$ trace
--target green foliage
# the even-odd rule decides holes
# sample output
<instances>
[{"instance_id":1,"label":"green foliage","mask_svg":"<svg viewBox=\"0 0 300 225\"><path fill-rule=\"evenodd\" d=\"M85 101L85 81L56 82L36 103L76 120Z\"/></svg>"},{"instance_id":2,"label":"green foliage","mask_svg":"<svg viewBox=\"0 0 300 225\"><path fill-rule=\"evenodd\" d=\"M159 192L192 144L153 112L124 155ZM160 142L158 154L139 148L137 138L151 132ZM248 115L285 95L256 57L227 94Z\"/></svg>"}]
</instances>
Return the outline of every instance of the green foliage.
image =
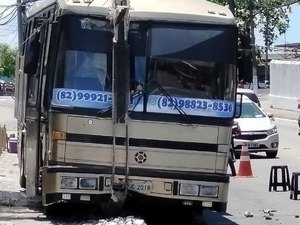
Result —
<instances>
[{"instance_id":1,"label":"green foliage","mask_svg":"<svg viewBox=\"0 0 300 225\"><path fill-rule=\"evenodd\" d=\"M235 13L236 19L240 30L245 30L249 28L251 16L250 15L250 7L253 7L253 12L255 25L263 35L264 36L265 44L267 47L273 44L273 43L277 38L277 34L282 34L286 32L289 27L289 22L288 13L291 10L290 5L296 2L295 0L234 0L236 6ZM209 0L219 4L226 5L233 0Z\"/></svg>"},{"instance_id":2,"label":"green foliage","mask_svg":"<svg viewBox=\"0 0 300 225\"><path fill-rule=\"evenodd\" d=\"M15 64L17 52L17 50L10 47L9 45L5 44L0 44L0 75L6 76L9 77L14 77L15 71Z\"/></svg>"},{"instance_id":3,"label":"green foliage","mask_svg":"<svg viewBox=\"0 0 300 225\"><path fill-rule=\"evenodd\" d=\"M259 15L258 23L262 24L264 25L259 28L259 31L264 35L265 41L265 46L270 46L277 38L277 34L273 31L277 30L280 35L286 32L289 27L289 21L288 14L291 10L290 6L288 6L290 1L286 0L284 0L281 2L277 1L279 0L275 0L269 1L265 0L260 2L261 7L257 7L256 10ZM284 7L275 7L279 5L288 5Z\"/></svg>"}]
</instances>

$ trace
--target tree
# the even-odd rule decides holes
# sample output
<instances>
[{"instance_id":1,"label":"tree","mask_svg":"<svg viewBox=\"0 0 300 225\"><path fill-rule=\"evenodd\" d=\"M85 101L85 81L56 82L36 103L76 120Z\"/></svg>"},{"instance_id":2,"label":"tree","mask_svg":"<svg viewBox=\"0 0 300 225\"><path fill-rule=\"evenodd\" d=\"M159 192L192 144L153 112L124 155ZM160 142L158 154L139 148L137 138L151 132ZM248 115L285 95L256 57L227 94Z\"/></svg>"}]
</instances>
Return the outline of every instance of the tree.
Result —
<instances>
[{"instance_id":1,"label":"tree","mask_svg":"<svg viewBox=\"0 0 300 225\"><path fill-rule=\"evenodd\" d=\"M289 21L288 14L291 10L290 6L299 1L293 0L209 0L218 4L227 5L232 5L234 1L234 6L236 7L234 12L237 20L238 25L241 31L244 31L249 28L251 20L250 7L253 6L253 12L255 25L263 35L265 42L267 48L272 45L277 38L277 31L279 35L280 35L286 32L289 27ZM264 26L257 26L261 24Z\"/></svg>"},{"instance_id":2,"label":"tree","mask_svg":"<svg viewBox=\"0 0 300 225\"><path fill-rule=\"evenodd\" d=\"M1 75L9 77L14 77L15 71L15 66L17 51L16 49L12 48L7 44L0 44L0 61Z\"/></svg>"},{"instance_id":3,"label":"tree","mask_svg":"<svg viewBox=\"0 0 300 225\"><path fill-rule=\"evenodd\" d=\"M265 67L265 80L268 79L268 50L277 38L277 34L281 35L286 32L289 27L289 21L288 12L291 12L291 5L296 3L300 0L208 0L223 5L228 5L229 9L234 13L239 28L240 46L240 52L245 57L240 59L239 67L242 71L246 79L254 83L257 76L256 70L257 64L262 64L264 61ZM244 48L241 38L250 29L252 55L247 58L247 49ZM255 42L254 28L257 28L263 35L265 41L264 46L257 46ZM265 53L265 59L261 59L263 50ZM251 72L249 67L252 67L253 71ZM245 71L247 71L247 75L245 75Z\"/></svg>"}]
</instances>

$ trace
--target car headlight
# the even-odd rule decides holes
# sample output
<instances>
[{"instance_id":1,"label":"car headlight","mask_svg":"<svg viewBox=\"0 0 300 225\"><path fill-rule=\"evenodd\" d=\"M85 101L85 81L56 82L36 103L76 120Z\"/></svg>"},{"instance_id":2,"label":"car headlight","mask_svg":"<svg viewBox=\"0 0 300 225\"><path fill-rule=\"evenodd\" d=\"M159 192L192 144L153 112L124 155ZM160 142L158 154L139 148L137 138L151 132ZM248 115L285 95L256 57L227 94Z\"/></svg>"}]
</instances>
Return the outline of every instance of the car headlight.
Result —
<instances>
[{"instance_id":1,"label":"car headlight","mask_svg":"<svg viewBox=\"0 0 300 225\"><path fill-rule=\"evenodd\" d=\"M267 130L267 134L270 135L277 133L277 127L276 126L271 129Z\"/></svg>"},{"instance_id":2,"label":"car headlight","mask_svg":"<svg viewBox=\"0 0 300 225\"><path fill-rule=\"evenodd\" d=\"M64 189L76 189L77 187L77 178L75 177L61 177L60 183L60 187Z\"/></svg>"},{"instance_id":3,"label":"car headlight","mask_svg":"<svg viewBox=\"0 0 300 225\"><path fill-rule=\"evenodd\" d=\"M84 189L95 190L97 187L97 178L79 178L79 189Z\"/></svg>"},{"instance_id":4,"label":"car headlight","mask_svg":"<svg viewBox=\"0 0 300 225\"><path fill-rule=\"evenodd\" d=\"M180 195L194 196L198 196L199 190L199 186L195 184L182 184L184 183L180 184Z\"/></svg>"},{"instance_id":5,"label":"car headlight","mask_svg":"<svg viewBox=\"0 0 300 225\"><path fill-rule=\"evenodd\" d=\"M219 190L218 186L206 186L202 185L204 186L200 186L200 191L199 195L205 197L218 197L218 190Z\"/></svg>"}]
</instances>

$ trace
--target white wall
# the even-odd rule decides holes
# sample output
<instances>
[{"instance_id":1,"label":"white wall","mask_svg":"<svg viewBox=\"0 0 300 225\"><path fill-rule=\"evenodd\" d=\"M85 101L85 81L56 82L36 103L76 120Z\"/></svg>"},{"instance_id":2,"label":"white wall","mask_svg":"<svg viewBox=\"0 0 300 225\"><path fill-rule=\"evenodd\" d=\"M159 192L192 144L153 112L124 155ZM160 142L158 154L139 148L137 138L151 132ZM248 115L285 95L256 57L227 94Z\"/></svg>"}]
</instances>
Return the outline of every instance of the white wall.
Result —
<instances>
[{"instance_id":1,"label":"white wall","mask_svg":"<svg viewBox=\"0 0 300 225\"><path fill-rule=\"evenodd\" d=\"M300 61L290 61L272 60L270 63L270 94L269 96L270 102L273 108L284 109L290 110L297 111L298 101L300 98Z\"/></svg>"}]
</instances>

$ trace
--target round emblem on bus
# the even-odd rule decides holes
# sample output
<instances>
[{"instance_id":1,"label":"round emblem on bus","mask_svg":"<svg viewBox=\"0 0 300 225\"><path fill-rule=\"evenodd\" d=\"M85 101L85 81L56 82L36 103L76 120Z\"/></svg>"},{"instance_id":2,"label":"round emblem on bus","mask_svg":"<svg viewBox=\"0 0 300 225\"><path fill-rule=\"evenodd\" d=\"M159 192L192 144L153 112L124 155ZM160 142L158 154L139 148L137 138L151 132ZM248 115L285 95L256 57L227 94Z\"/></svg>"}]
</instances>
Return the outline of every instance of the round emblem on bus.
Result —
<instances>
[{"instance_id":1,"label":"round emblem on bus","mask_svg":"<svg viewBox=\"0 0 300 225\"><path fill-rule=\"evenodd\" d=\"M92 120L88 120L88 124L91 125L93 124L93 121Z\"/></svg>"},{"instance_id":2,"label":"round emblem on bus","mask_svg":"<svg viewBox=\"0 0 300 225\"><path fill-rule=\"evenodd\" d=\"M135 161L140 164L143 163L145 163L147 159L147 157L146 153L142 152L137 152L135 155Z\"/></svg>"}]
</instances>

